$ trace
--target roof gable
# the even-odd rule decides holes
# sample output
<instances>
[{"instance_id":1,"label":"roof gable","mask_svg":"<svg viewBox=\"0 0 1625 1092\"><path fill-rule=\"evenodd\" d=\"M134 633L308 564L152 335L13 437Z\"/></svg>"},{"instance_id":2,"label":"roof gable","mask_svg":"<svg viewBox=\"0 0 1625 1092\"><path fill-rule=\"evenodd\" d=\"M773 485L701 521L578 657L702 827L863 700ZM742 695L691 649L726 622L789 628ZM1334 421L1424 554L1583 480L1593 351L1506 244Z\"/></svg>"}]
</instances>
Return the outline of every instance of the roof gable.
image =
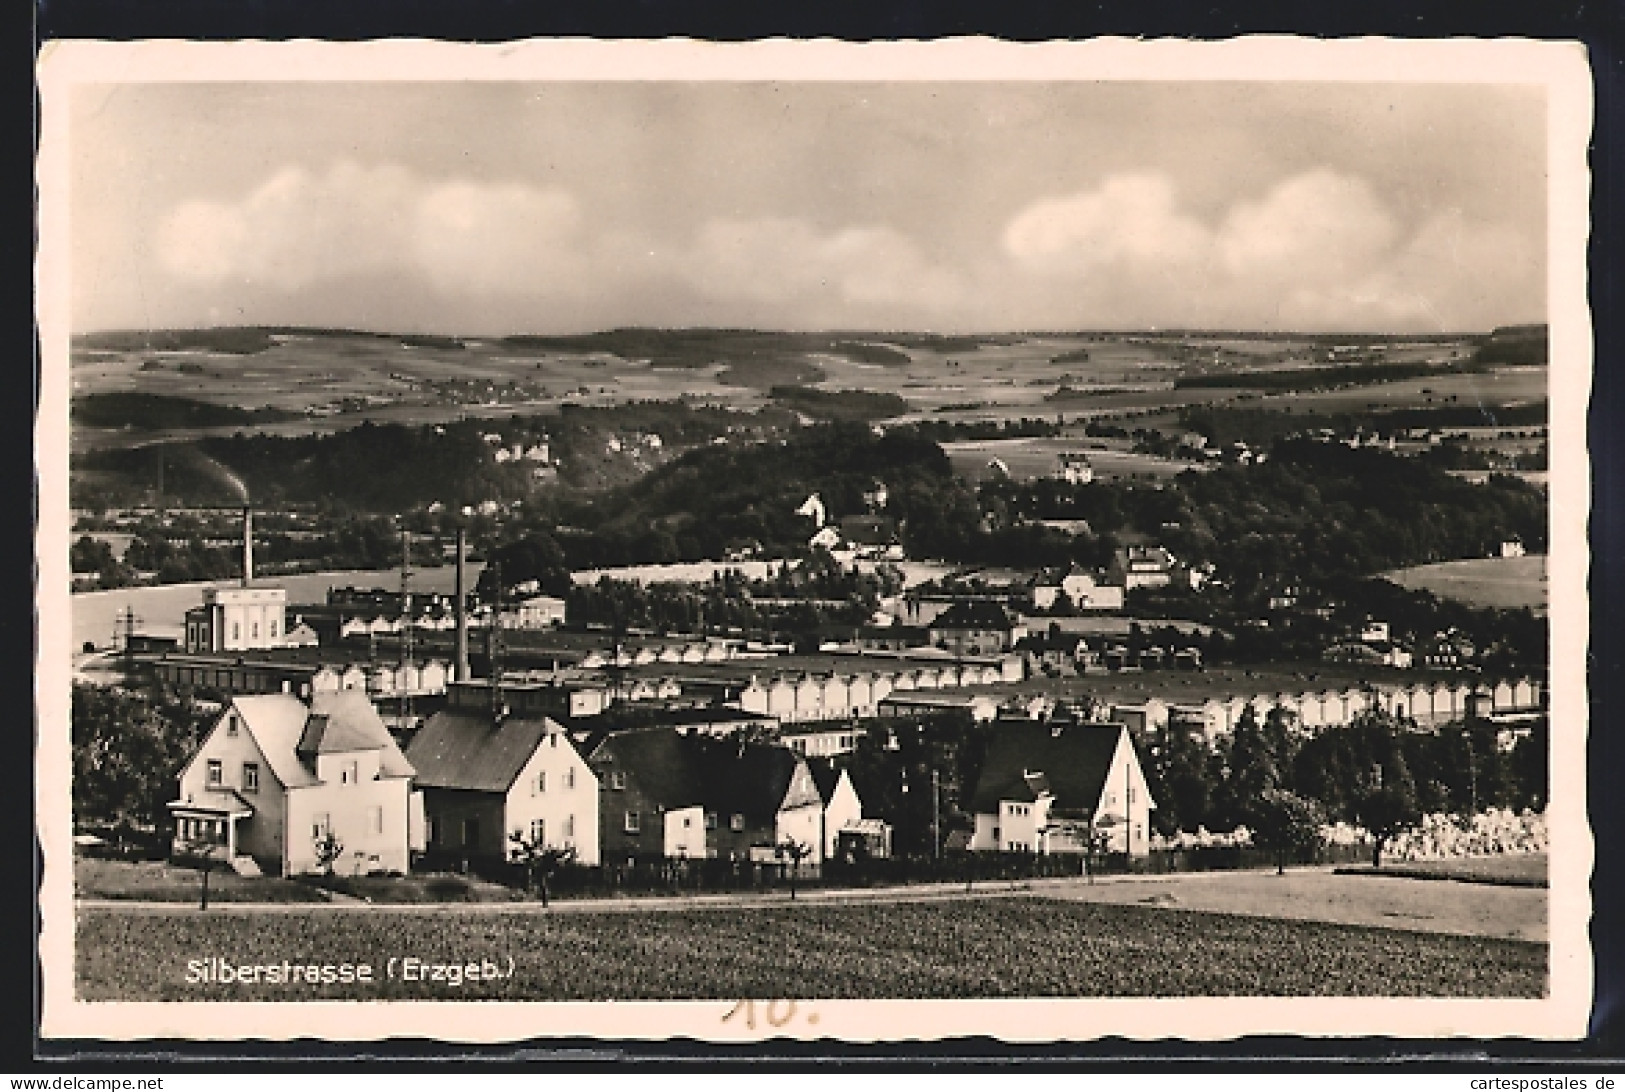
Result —
<instances>
[{"instance_id":1,"label":"roof gable","mask_svg":"<svg viewBox=\"0 0 1625 1092\"><path fill-rule=\"evenodd\" d=\"M1013 627L1010 618L1000 604L987 600L961 600L946 609L930 623L930 629L952 629L1007 630Z\"/></svg>"},{"instance_id":2,"label":"roof gable","mask_svg":"<svg viewBox=\"0 0 1625 1092\"><path fill-rule=\"evenodd\" d=\"M406 759L416 768L418 785L426 787L507 793L549 732L562 732L562 728L550 718L505 718L496 724L488 711L445 710L427 719L406 751Z\"/></svg>"},{"instance_id":3,"label":"roof gable","mask_svg":"<svg viewBox=\"0 0 1625 1092\"><path fill-rule=\"evenodd\" d=\"M996 813L1000 800L1032 800L1045 790L1053 795L1057 808L1094 810L1100 798L1120 739L1126 730L1121 724L1091 722L1061 726L1037 722L1019 722L1003 726L991 741L972 799L975 813Z\"/></svg>"}]
</instances>

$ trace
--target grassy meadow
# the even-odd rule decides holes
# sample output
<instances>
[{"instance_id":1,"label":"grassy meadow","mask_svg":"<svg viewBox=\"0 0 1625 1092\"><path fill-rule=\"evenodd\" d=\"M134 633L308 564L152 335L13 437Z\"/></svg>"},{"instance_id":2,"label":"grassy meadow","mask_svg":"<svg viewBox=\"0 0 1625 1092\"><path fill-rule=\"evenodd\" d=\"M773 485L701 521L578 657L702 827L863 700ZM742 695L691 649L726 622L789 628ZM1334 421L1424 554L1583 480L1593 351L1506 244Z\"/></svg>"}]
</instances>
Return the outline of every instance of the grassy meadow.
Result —
<instances>
[{"instance_id":1,"label":"grassy meadow","mask_svg":"<svg viewBox=\"0 0 1625 1092\"><path fill-rule=\"evenodd\" d=\"M1539 997L1547 986L1545 944L1122 905L1106 905L1014 896L918 903L779 906L552 914L534 911L357 910L202 912L192 909L81 908L75 957L78 994L85 1000L287 1000L338 999L583 1000L765 997L904 998L1280 996ZM230 985L186 982L186 962L211 957L256 964L367 962L381 980L367 985ZM410 956L433 962L489 961L512 975L459 985L390 979L387 961Z\"/></svg>"}]
</instances>

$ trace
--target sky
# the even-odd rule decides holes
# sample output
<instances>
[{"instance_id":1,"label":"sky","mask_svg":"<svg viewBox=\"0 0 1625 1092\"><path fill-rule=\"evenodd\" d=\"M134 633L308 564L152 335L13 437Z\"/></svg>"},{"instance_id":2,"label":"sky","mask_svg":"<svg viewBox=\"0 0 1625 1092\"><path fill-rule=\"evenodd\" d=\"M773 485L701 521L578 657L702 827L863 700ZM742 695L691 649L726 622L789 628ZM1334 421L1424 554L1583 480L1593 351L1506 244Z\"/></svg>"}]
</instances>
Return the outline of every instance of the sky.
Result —
<instances>
[{"instance_id":1,"label":"sky","mask_svg":"<svg viewBox=\"0 0 1625 1092\"><path fill-rule=\"evenodd\" d=\"M324 326L469 335L590 331L625 326L944 331L1204 328L1397 332L1472 331L1546 318L1546 102L1539 86L1304 83L966 82L932 83L528 82L117 84L75 86L69 116L72 325L76 331L255 324Z\"/></svg>"}]
</instances>

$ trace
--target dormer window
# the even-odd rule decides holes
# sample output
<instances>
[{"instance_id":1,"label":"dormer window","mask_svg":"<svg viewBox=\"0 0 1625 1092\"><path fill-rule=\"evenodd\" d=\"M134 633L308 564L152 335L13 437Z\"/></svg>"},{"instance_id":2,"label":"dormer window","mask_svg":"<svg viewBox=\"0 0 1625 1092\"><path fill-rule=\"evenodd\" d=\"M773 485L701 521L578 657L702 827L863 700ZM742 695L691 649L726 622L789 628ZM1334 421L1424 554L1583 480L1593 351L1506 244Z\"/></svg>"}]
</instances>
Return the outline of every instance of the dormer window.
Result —
<instances>
[{"instance_id":1,"label":"dormer window","mask_svg":"<svg viewBox=\"0 0 1625 1092\"><path fill-rule=\"evenodd\" d=\"M612 771L610 774L610 788L615 791L623 791L626 787L626 776L624 772L620 771Z\"/></svg>"}]
</instances>

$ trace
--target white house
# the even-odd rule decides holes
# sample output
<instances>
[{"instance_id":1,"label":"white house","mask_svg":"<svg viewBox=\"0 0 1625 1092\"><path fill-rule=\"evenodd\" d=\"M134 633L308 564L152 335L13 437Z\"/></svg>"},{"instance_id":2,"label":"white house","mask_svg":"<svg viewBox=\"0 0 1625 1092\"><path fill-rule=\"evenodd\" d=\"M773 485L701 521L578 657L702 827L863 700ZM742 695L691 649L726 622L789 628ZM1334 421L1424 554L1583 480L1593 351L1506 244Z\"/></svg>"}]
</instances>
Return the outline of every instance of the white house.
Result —
<instances>
[{"instance_id":1,"label":"white house","mask_svg":"<svg viewBox=\"0 0 1625 1092\"><path fill-rule=\"evenodd\" d=\"M557 721L545 716L497 717L490 711L468 706L450 708L429 718L408 747L407 756L416 768L427 826L424 848L432 854L500 861L510 857L514 832L549 847L574 850L578 864L595 865L600 861L598 778Z\"/></svg>"},{"instance_id":2,"label":"white house","mask_svg":"<svg viewBox=\"0 0 1625 1092\"><path fill-rule=\"evenodd\" d=\"M1044 854L1085 852L1091 831L1104 851L1140 855L1149 851L1149 814L1155 807L1128 729L1122 724L1089 722L1065 724L1014 721L1002 726L992 738L971 804L975 823L970 850Z\"/></svg>"},{"instance_id":3,"label":"white house","mask_svg":"<svg viewBox=\"0 0 1625 1092\"><path fill-rule=\"evenodd\" d=\"M211 841L239 871L262 870L288 875L319 871L317 844L331 834L344 848L332 867L342 873L408 870L411 781L415 770L394 743L377 712L363 692L352 690L313 694L309 704L288 693L233 697L181 773L179 797L168 805L177 822L177 849Z\"/></svg>"},{"instance_id":4,"label":"white house","mask_svg":"<svg viewBox=\"0 0 1625 1092\"><path fill-rule=\"evenodd\" d=\"M857 831L864 818L861 801L847 771L823 760L809 759L807 766L822 802L821 828L823 860L835 857L841 831Z\"/></svg>"}]
</instances>

